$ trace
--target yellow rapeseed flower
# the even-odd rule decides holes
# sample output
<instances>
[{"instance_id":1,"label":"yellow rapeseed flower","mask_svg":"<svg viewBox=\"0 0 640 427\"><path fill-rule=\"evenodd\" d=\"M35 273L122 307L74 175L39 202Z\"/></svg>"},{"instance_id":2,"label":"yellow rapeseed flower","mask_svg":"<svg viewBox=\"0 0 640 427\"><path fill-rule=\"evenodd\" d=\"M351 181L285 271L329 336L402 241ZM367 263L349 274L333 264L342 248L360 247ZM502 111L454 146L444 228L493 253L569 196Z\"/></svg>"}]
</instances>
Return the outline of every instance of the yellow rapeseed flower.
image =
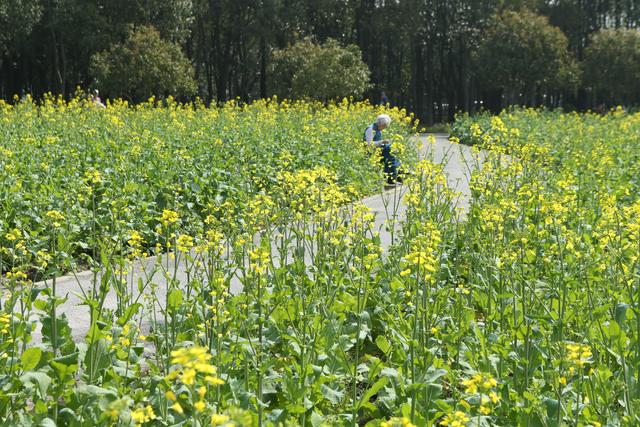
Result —
<instances>
[{"instance_id":1,"label":"yellow rapeseed flower","mask_svg":"<svg viewBox=\"0 0 640 427\"><path fill-rule=\"evenodd\" d=\"M380 427L416 427L415 424L411 423L409 419L405 417L399 418L400 417L395 417L388 420L389 421L384 421L380 423Z\"/></svg>"},{"instance_id":2,"label":"yellow rapeseed flower","mask_svg":"<svg viewBox=\"0 0 640 427\"><path fill-rule=\"evenodd\" d=\"M46 213L46 217L49 218L52 224L55 228L59 228L64 220L65 220L65 218L61 212L56 210L51 210Z\"/></svg>"},{"instance_id":3,"label":"yellow rapeseed flower","mask_svg":"<svg viewBox=\"0 0 640 427\"><path fill-rule=\"evenodd\" d=\"M153 408L149 405L145 406L147 407L138 408L131 412L131 416L132 420L137 424L135 425L141 425L150 421L156 418Z\"/></svg>"},{"instance_id":4,"label":"yellow rapeseed flower","mask_svg":"<svg viewBox=\"0 0 640 427\"><path fill-rule=\"evenodd\" d=\"M168 379L178 378L184 385L194 385L198 378L198 374L201 374L203 379L206 383L215 385L225 383L215 376L217 369L210 362L212 356L207 350L201 347L190 347L188 348L182 348L171 352L171 362L178 367L168 375Z\"/></svg>"},{"instance_id":5,"label":"yellow rapeseed flower","mask_svg":"<svg viewBox=\"0 0 640 427\"><path fill-rule=\"evenodd\" d=\"M440 425L444 426L455 427L465 427L470 420L470 417L465 413L461 411L456 411L446 415L440 422Z\"/></svg>"},{"instance_id":6,"label":"yellow rapeseed flower","mask_svg":"<svg viewBox=\"0 0 640 427\"><path fill-rule=\"evenodd\" d=\"M168 226L168 225L176 223L179 219L179 217L178 213L172 210L164 209L161 216L160 221L164 227Z\"/></svg>"},{"instance_id":7,"label":"yellow rapeseed flower","mask_svg":"<svg viewBox=\"0 0 640 427\"><path fill-rule=\"evenodd\" d=\"M214 427L223 425L228 422L231 418L227 415L219 414L213 414L211 420L211 426Z\"/></svg>"}]
</instances>

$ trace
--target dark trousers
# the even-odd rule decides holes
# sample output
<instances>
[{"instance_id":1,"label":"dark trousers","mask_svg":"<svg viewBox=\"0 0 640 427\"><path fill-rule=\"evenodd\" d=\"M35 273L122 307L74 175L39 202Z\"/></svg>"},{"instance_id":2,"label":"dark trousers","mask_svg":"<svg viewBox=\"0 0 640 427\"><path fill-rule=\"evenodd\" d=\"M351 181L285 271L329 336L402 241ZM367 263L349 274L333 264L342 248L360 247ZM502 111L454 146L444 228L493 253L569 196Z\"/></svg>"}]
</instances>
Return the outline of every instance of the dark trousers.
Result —
<instances>
[{"instance_id":1,"label":"dark trousers","mask_svg":"<svg viewBox=\"0 0 640 427\"><path fill-rule=\"evenodd\" d=\"M398 175L398 170L400 163L398 159L391 152L391 144L384 144L380 146L382 156L382 160L384 168L384 173L388 180L396 180Z\"/></svg>"}]
</instances>

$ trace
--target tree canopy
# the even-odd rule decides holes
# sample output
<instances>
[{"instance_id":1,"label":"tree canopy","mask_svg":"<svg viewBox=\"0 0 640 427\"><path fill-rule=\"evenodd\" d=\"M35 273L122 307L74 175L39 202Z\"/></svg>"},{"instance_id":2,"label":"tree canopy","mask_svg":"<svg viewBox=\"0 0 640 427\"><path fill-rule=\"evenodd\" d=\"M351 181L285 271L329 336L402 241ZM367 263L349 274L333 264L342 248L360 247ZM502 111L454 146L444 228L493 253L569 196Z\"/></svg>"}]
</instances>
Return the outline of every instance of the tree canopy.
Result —
<instances>
[{"instance_id":1,"label":"tree canopy","mask_svg":"<svg viewBox=\"0 0 640 427\"><path fill-rule=\"evenodd\" d=\"M620 103L628 103L639 100L640 94L640 31L633 29L606 29L593 34L590 45L586 49L583 67L585 71L585 84L592 89L595 102Z\"/></svg>"},{"instance_id":2,"label":"tree canopy","mask_svg":"<svg viewBox=\"0 0 640 427\"><path fill-rule=\"evenodd\" d=\"M39 21L42 14L42 6L39 0L3 0L0 4L0 62L3 54L7 54L17 41L18 42L20 37L26 37L32 30L34 25Z\"/></svg>"},{"instance_id":3,"label":"tree canopy","mask_svg":"<svg viewBox=\"0 0 640 427\"><path fill-rule=\"evenodd\" d=\"M275 51L273 56L272 69L273 92L283 98L310 98L324 100L329 100L351 96L360 98L369 86L370 71L362 59L360 49L355 45L342 47L333 39L329 39L322 45L313 43L310 39L306 39L288 48Z\"/></svg>"},{"instance_id":4,"label":"tree canopy","mask_svg":"<svg viewBox=\"0 0 640 427\"><path fill-rule=\"evenodd\" d=\"M550 25L547 18L525 10L520 12L512 11L505 11L494 16L487 29L477 53L478 74L483 84L490 89L500 89L504 91L506 104L522 103L532 105L536 104L536 95L551 89L571 89L571 85L577 80L577 68L569 55L567 38L558 28Z\"/></svg>"},{"instance_id":5,"label":"tree canopy","mask_svg":"<svg viewBox=\"0 0 640 427\"><path fill-rule=\"evenodd\" d=\"M95 85L105 94L110 97L121 97L136 102L143 101L154 95L160 96L173 95L179 97L194 95L196 91L196 85L193 76L193 68L177 44L162 39L158 31L152 27L144 26L131 31L127 39L124 43L114 45L108 50L94 54L91 61L91 73L95 78Z\"/></svg>"},{"instance_id":6,"label":"tree canopy","mask_svg":"<svg viewBox=\"0 0 640 427\"><path fill-rule=\"evenodd\" d=\"M349 51L349 45L356 45L370 73L370 85L362 95L377 101L383 89L392 104L404 106L430 121L451 119L456 111L475 111L482 108L498 109L511 102L559 107L591 108L596 103L623 102L633 104L640 102L640 95L635 92L623 98L605 90L595 68L593 43L604 43L593 35L604 29L628 29L630 35L640 28L640 9L634 1L576 0L407 0L397 1L351 0L4 0L0 3L0 98L10 98L14 93L31 92L36 96L48 91L65 95L73 93L77 85L85 88L95 84L90 59L97 53L107 51L126 42L131 27L153 26L159 33L161 39L178 45L193 67L198 96L206 100L223 101L236 98L246 101L281 92L278 62L283 51L306 39L315 46L324 46L330 38ZM607 44L613 51L599 51L598 56L619 57L613 45ZM314 87L314 95L325 100L334 95ZM510 55L503 55L497 46L508 50ZM579 70L584 71L585 79L581 81ZM314 84L324 80L306 79ZM509 27L517 32L507 34Z\"/></svg>"}]
</instances>

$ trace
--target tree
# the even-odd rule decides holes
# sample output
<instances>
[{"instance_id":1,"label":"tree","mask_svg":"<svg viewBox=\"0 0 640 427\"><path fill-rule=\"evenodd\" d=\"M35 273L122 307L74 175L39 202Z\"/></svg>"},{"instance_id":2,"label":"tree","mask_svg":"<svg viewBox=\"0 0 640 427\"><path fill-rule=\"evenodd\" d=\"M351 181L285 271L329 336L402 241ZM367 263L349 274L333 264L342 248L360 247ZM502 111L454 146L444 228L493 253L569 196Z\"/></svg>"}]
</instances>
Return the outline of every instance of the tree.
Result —
<instances>
[{"instance_id":1,"label":"tree","mask_svg":"<svg viewBox=\"0 0 640 427\"><path fill-rule=\"evenodd\" d=\"M196 90L192 66L177 44L162 39L158 31L149 26L143 26L131 31L126 41L121 44L116 44L108 50L97 53L91 59L91 73L95 78L95 85L109 97L122 97L135 102L145 100L151 96L163 96L172 95L178 97L187 97L193 95Z\"/></svg>"},{"instance_id":2,"label":"tree","mask_svg":"<svg viewBox=\"0 0 640 427\"><path fill-rule=\"evenodd\" d=\"M576 61L583 61L593 34L603 28L640 28L640 10L635 0L413 0L391 1L367 0L0 0L0 98L26 91L39 95L47 91L68 95L79 85L85 88L91 83L90 58L128 40L130 27L153 26L164 40L177 43L193 65L200 97L221 102L237 97L246 102L282 90L292 94L293 69L287 75L275 75L276 64L270 63L284 50L307 37L321 44L332 38L342 45L356 44L369 71L371 84L362 96L378 100L383 89L392 103L410 109L426 122L451 120L456 111L476 111L480 106L498 109L512 102L583 108L591 106L593 95L609 102L610 95L602 87L594 91L593 78L575 90L579 75ZM534 13L548 17L550 24L560 29L569 41L569 54L565 53L563 36ZM628 94L625 103L640 103L640 95ZM585 73L599 64L585 63L582 69ZM480 43L491 34L495 42ZM325 80L306 79L314 85Z\"/></svg>"},{"instance_id":3,"label":"tree","mask_svg":"<svg viewBox=\"0 0 640 427\"><path fill-rule=\"evenodd\" d=\"M594 101L603 101L609 104L629 103L640 98L640 30L634 29L608 29L601 30L593 35L590 43L585 52L585 58L583 63L585 83L590 87L593 92Z\"/></svg>"},{"instance_id":4,"label":"tree","mask_svg":"<svg viewBox=\"0 0 640 427\"><path fill-rule=\"evenodd\" d=\"M329 100L352 96L359 99L370 85L369 80L370 73L367 65L362 61L360 49L354 45L343 47L334 39L329 39L323 44L316 44L307 38L288 48L276 51L273 56L272 74L273 92L282 98L309 98L323 100Z\"/></svg>"},{"instance_id":5,"label":"tree","mask_svg":"<svg viewBox=\"0 0 640 427\"><path fill-rule=\"evenodd\" d=\"M518 11L506 11L496 15L484 33L482 41L476 55L476 61L478 68L478 75L485 87L503 90L504 100L509 105L524 101L524 104L533 105L537 103L537 96L543 91L566 89L577 84L578 68L569 55L567 38L559 29L550 25L547 18L526 10Z\"/></svg>"},{"instance_id":6,"label":"tree","mask_svg":"<svg viewBox=\"0 0 640 427\"><path fill-rule=\"evenodd\" d=\"M2 55L8 52L17 38L19 37L23 38L27 36L40 19L42 14L42 5L40 0L2 0L0 3L0 60L2 59Z\"/></svg>"},{"instance_id":7,"label":"tree","mask_svg":"<svg viewBox=\"0 0 640 427\"><path fill-rule=\"evenodd\" d=\"M161 36L174 42L182 43L187 39L191 32L191 28L195 19L192 0L135 0L138 10L139 24L151 24L160 32Z\"/></svg>"}]
</instances>

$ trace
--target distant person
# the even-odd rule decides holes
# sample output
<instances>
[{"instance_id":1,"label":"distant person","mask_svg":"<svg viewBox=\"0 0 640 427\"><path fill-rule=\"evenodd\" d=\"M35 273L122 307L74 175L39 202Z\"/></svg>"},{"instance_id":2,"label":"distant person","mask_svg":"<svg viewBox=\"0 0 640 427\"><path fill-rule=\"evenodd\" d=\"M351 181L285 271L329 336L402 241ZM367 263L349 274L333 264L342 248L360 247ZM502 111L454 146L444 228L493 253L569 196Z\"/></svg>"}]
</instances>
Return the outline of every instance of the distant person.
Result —
<instances>
[{"instance_id":1,"label":"distant person","mask_svg":"<svg viewBox=\"0 0 640 427\"><path fill-rule=\"evenodd\" d=\"M387 106L385 105L389 104L389 100L384 90L382 91L381 92L380 105Z\"/></svg>"},{"instance_id":2,"label":"distant person","mask_svg":"<svg viewBox=\"0 0 640 427\"><path fill-rule=\"evenodd\" d=\"M106 108L99 95L99 91L98 90L94 90L90 95L90 99L93 105L99 108Z\"/></svg>"},{"instance_id":3,"label":"distant person","mask_svg":"<svg viewBox=\"0 0 640 427\"><path fill-rule=\"evenodd\" d=\"M385 114L381 114L376 119L376 121L365 129L363 140L370 149L379 148L381 151L382 161L387 184L392 185L403 182L402 180L398 175L398 169L400 166L400 161L391 152L392 145L390 141L383 139L382 132L385 129L390 125L391 119L389 115Z\"/></svg>"}]
</instances>

